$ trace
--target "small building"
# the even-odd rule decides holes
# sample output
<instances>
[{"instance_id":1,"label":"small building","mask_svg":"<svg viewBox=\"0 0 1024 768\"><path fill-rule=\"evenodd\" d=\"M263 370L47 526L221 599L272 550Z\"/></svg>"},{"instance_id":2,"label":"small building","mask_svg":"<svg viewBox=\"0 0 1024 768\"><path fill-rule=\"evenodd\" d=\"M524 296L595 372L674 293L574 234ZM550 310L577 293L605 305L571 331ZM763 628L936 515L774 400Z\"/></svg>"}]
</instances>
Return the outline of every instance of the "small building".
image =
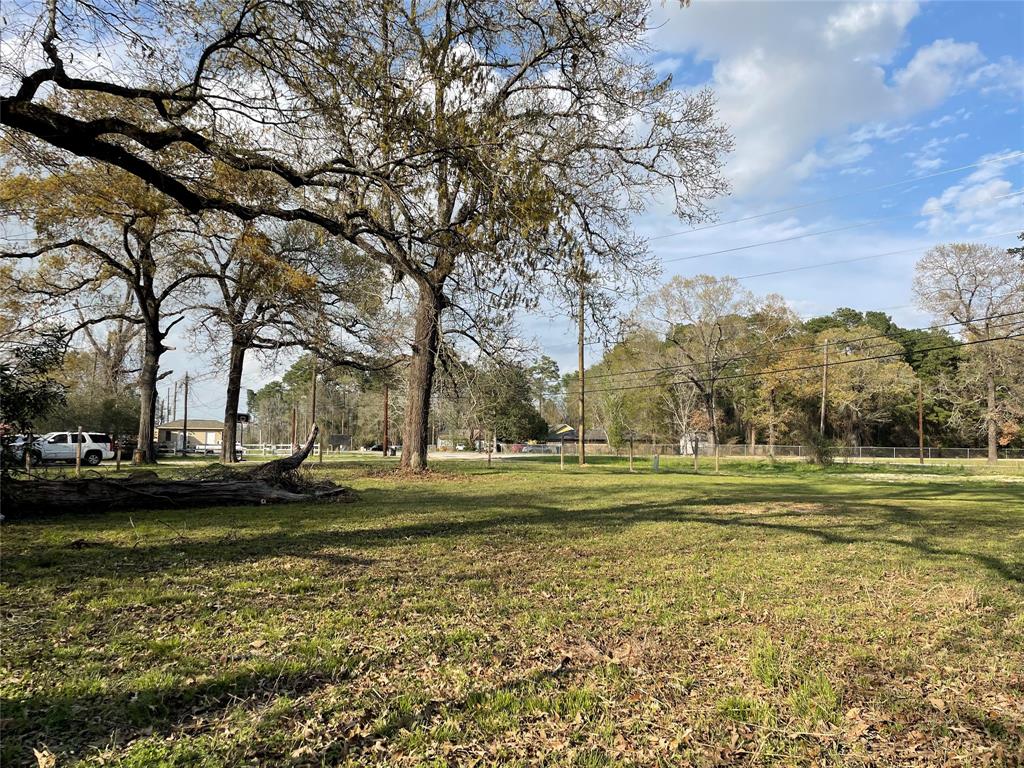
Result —
<instances>
[{"instance_id":1,"label":"small building","mask_svg":"<svg viewBox=\"0 0 1024 768\"><path fill-rule=\"evenodd\" d=\"M563 439L568 443L577 441L577 429L571 425L567 424L558 424L551 428L547 436L546 441L550 443L560 443ZM591 444L600 444L607 443L607 434L605 430L601 428L586 428L584 438L586 443Z\"/></svg>"},{"instance_id":2,"label":"small building","mask_svg":"<svg viewBox=\"0 0 1024 768\"><path fill-rule=\"evenodd\" d=\"M205 419L188 419L188 427L187 444L190 449L199 446L218 446L222 443L223 435L223 423L217 420ZM183 449L182 431L184 427L184 420L180 419L159 425L157 429L157 441L159 445L175 450Z\"/></svg>"}]
</instances>

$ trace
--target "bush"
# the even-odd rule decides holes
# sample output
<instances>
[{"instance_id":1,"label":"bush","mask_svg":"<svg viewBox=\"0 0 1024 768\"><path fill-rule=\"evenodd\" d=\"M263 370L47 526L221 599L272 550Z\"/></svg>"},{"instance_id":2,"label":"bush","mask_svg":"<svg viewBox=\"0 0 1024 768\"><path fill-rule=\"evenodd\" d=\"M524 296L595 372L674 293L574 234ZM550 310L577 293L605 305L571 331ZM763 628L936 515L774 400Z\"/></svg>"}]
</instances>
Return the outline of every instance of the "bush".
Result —
<instances>
[{"instance_id":1,"label":"bush","mask_svg":"<svg viewBox=\"0 0 1024 768\"><path fill-rule=\"evenodd\" d=\"M807 448L807 461L812 464L823 466L833 465L837 451L837 445L834 441L829 439L817 432L813 432L808 435L806 440L804 441Z\"/></svg>"}]
</instances>

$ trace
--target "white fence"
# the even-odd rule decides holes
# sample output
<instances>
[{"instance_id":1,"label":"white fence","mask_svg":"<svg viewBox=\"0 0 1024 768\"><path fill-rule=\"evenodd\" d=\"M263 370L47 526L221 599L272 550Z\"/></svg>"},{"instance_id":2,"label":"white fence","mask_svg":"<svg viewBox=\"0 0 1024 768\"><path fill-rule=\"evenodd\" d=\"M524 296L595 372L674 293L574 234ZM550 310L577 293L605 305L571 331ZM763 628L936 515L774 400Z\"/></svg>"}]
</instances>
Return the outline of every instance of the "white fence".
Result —
<instances>
[{"instance_id":1,"label":"white fence","mask_svg":"<svg viewBox=\"0 0 1024 768\"><path fill-rule=\"evenodd\" d=\"M296 449L290 444L266 444L242 444L245 457L264 457L287 456L292 454ZM311 455L317 456L320 452L320 445L314 444ZM330 455L331 451L329 448L324 455Z\"/></svg>"},{"instance_id":2,"label":"white fence","mask_svg":"<svg viewBox=\"0 0 1024 768\"><path fill-rule=\"evenodd\" d=\"M723 444L717 447L720 458L752 458L773 456L777 458L803 458L809 455L809 447L798 445L775 445ZM898 460L918 460L920 450L916 447L884 446L841 446L835 448L836 459L859 460L881 459ZM927 459L964 460L983 459L987 458L987 449L963 447L925 447L923 456ZM679 455L692 456L692 447L677 444L654 444L647 442L633 442L634 456L649 456L655 454L666 456ZM501 453L508 455L558 455L563 447L559 442L535 445L501 444ZM290 455L295 449L289 444L269 444L243 444L245 456L251 458L270 458ZM595 456L628 456L628 444L618 449L603 443L586 443L586 453ZM1024 449L999 449L998 454L1000 459L1024 460ZM699 456L710 457L715 455L715 446L701 443L698 450ZM352 451L326 447L324 457L339 456ZM566 441L564 445L566 456L577 455L577 443ZM320 456L320 444L315 444L311 455Z\"/></svg>"},{"instance_id":3,"label":"white fence","mask_svg":"<svg viewBox=\"0 0 1024 768\"><path fill-rule=\"evenodd\" d=\"M809 447L799 445L776 445L772 447L761 444L723 444L717 447L720 458L748 458L773 456L777 458L802 458L809 455ZM841 445L835 447L835 457L840 460L899 459L917 460L919 456L919 447L883 446L857 446ZM927 459L951 459L962 460L987 458L987 448L951 447L925 447L923 456ZM666 455L681 455L692 456L692 446L673 444L654 444L647 442L633 442L633 452L635 456ZM560 443L540 445L503 445L503 452L525 455L542 454L558 455L563 447ZM627 456L629 451L628 444L618 449L603 443L587 443L585 449L588 455ZM1024 449L1000 449L998 453L999 459L1024 459ZM707 457L714 456L716 452L714 445L703 443L698 447L698 455ZM564 445L566 455L576 456L578 450L577 443L566 441Z\"/></svg>"}]
</instances>

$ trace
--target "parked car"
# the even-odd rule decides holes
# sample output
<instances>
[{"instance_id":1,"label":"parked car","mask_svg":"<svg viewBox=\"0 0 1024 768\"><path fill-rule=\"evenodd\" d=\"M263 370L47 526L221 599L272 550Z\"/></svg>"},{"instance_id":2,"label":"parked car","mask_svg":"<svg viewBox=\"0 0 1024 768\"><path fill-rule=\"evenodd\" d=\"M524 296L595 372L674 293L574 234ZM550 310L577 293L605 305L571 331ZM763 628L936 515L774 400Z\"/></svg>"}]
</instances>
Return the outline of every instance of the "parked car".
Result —
<instances>
[{"instance_id":1,"label":"parked car","mask_svg":"<svg viewBox=\"0 0 1024 768\"><path fill-rule=\"evenodd\" d=\"M78 436L77 432L51 432L33 441L28 450L30 463L34 465L45 462L75 462ZM109 460L115 457L113 441L108 434L95 432L81 432L81 459L84 464L97 467L103 460ZM24 444L16 455L20 461L24 461L25 449Z\"/></svg>"}]
</instances>

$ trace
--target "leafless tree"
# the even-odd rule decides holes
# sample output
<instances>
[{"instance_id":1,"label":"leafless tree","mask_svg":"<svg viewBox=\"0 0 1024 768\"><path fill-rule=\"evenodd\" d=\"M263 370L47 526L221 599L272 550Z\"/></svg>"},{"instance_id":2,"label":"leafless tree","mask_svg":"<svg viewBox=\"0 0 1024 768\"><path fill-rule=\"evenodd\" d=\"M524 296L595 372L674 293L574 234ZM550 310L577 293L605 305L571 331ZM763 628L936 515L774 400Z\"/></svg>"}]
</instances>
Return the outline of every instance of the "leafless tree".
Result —
<instances>
[{"instance_id":1,"label":"leafless tree","mask_svg":"<svg viewBox=\"0 0 1024 768\"><path fill-rule=\"evenodd\" d=\"M980 386L973 393L975 399L985 401L983 420L989 463L997 462L1000 423L1006 419L1008 408L1019 405L1008 396L1024 373L1019 365L1024 327L1024 263L1007 250L983 244L953 243L934 247L918 261L915 272L914 288L918 304L942 323L951 320L961 324L961 334L967 342L978 342L965 349L967 369L959 377L969 390L972 382Z\"/></svg>"}]
</instances>

